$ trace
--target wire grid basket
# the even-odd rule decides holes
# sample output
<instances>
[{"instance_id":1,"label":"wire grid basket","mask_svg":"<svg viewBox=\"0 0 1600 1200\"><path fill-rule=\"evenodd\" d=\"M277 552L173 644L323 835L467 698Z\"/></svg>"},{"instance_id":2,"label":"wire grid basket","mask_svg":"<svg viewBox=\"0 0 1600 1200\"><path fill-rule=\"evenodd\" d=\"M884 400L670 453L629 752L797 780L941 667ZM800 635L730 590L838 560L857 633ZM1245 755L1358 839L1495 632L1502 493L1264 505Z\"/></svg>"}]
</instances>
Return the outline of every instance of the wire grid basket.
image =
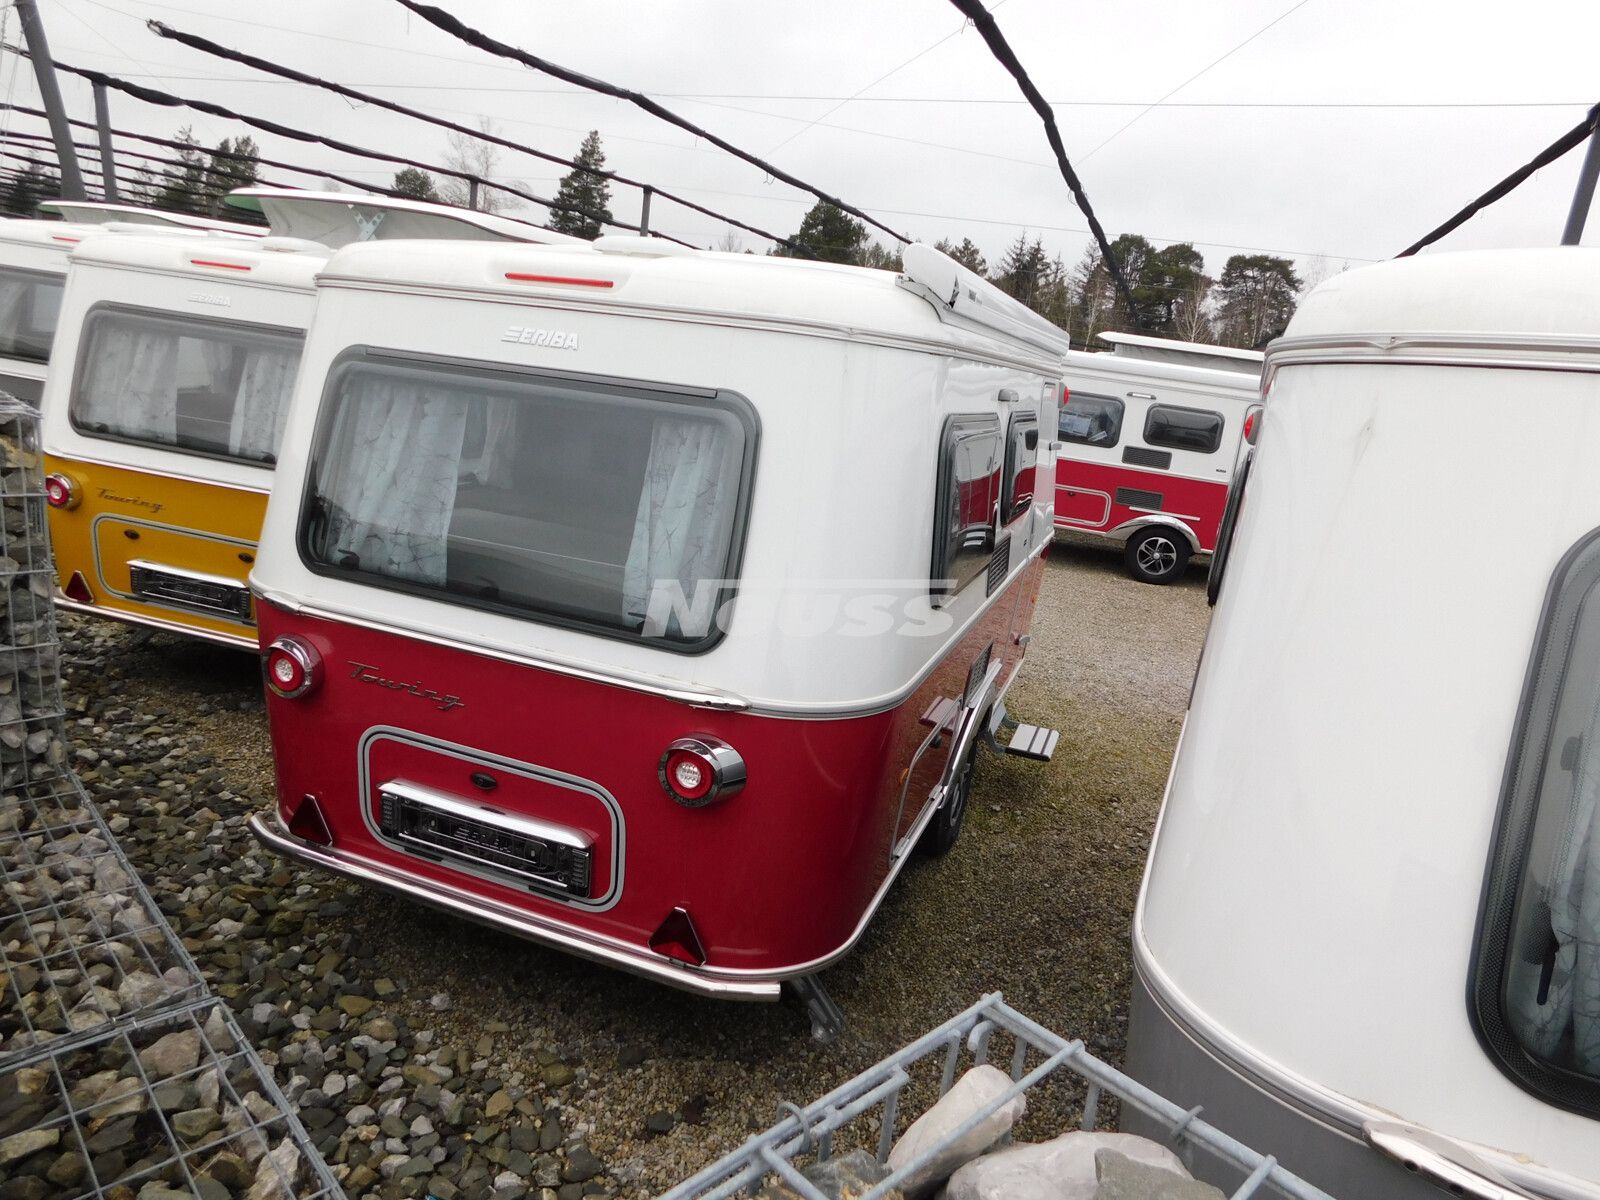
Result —
<instances>
[{"instance_id":1,"label":"wire grid basket","mask_svg":"<svg viewBox=\"0 0 1600 1200\"><path fill-rule=\"evenodd\" d=\"M191 1197L248 1195L261 1200L332 1200L343 1195L320 1157L311 1148L288 1103L222 1003L212 1000L177 1011L120 1023L96 1040L71 1046L0 1074L0 1137L17 1131L30 1138L22 1164L45 1165L50 1196L71 1200L136 1194L153 1181Z\"/></svg>"},{"instance_id":2,"label":"wire grid basket","mask_svg":"<svg viewBox=\"0 0 1600 1200\"><path fill-rule=\"evenodd\" d=\"M884 1163L904 1118L899 1103L916 1077L938 1071L938 1096L948 1091L963 1068L985 1064L1008 1048L1012 1086L989 1101L948 1136L856 1198L874 1200L894 1194L907 1179L1023 1091L1064 1074L1086 1090L1080 1127L1088 1132L1098 1128L1100 1104L1107 1093L1171 1129L1170 1141L1188 1164L1198 1151L1236 1171L1243 1180L1231 1194L1233 1199L1287 1197L1291 1200L1332 1200L1328 1195L1283 1168L1272 1156L1261 1154L1198 1118L1199 1109L1184 1110L1089 1053L1081 1040L1068 1041L1013 1009L996 992L802 1110L786 1103L779 1108L789 1115L733 1153L666 1193L662 1200L710 1200L752 1194L772 1182L806 1200L828 1200L828 1196L802 1174L800 1163L825 1161L833 1155L836 1141L864 1144Z\"/></svg>"},{"instance_id":3,"label":"wire grid basket","mask_svg":"<svg viewBox=\"0 0 1600 1200\"><path fill-rule=\"evenodd\" d=\"M0 1185L22 1185L17 1194L67 1198L133 1194L153 1180L201 1198L249 1193L258 1200L318 1200L342 1194L289 1105L225 1007L210 994L199 971L67 765L58 641L53 610L54 572L48 541L37 411L0 392L0 1006Z\"/></svg>"}]
</instances>

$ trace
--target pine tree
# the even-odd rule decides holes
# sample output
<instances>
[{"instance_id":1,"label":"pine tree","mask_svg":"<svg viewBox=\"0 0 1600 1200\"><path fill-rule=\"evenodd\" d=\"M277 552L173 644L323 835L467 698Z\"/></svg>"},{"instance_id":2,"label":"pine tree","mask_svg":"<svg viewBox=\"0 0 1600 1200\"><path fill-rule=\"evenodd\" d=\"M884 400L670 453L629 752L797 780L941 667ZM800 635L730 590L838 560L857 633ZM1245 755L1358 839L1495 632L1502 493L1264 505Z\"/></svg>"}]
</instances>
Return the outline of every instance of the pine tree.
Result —
<instances>
[{"instance_id":1,"label":"pine tree","mask_svg":"<svg viewBox=\"0 0 1600 1200\"><path fill-rule=\"evenodd\" d=\"M797 232L790 239L794 248L781 246L773 251L774 255L849 264L861 264L868 241L865 225L835 206L819 200L806 214Z\"/></svg>"},{"instance_id":2,"label":"pine tree","mask_svg":"<svg viewBox=\"0 0 1600 1200\"><path fill-rule=\"evenodd\" d=\"M204 213L206 209L205 198L206 158L190 126L184 126L174 139L182 145L176 152L178 163L165 169L163 173L164 184L154 199L154 207L183 212Z\"/></svg>"},{"instance_id":3,"label":"pine tree","mask_svg":"<svg viewBox=\"0 0 1600 1200\"><path fill-rule=\"evenodd\" d=\"M963 238L959 246L947 240L942 239L935 243L935 248L979 275L987 275L987 262L979 249L969 238Z\"/></svg>"},{"instance_id":4,"label":"pine tree","mask_svg":"<svg viewBox=\"0 0 1600 1200\"><path fill-rule=\"evenodd\" d=\"M395 173L391 189L396 195L421 201L436 202L440 199L432 176L427 172L417 168L407 167Z\"/></svg>"},{"instance_id":5,"label":"pine tree","mask_svg":"<svg viewBox=\"0 0 1600 1200\"><path fill-rule=\"evenodd\" d=\"M560 181L556 201L566 208L552 208L548 227L555 231L592 240L600 236L603 223L613 219L609 207L610 191L608 179L594 173L604 169L605 159L597 129L592 130L585 139L574 161L577 166Z\"/></svg>"},{"instance_id":6,"label":"pine tree","mask_svg":"<svg viewBox=\"0 0 1600 1200\"><path fill-rule=\"evenodd\" d=\"M221 212L222 198L229 191L254 185L258 180L257 145L253 138L246 135L231 140L224 137L212 153L205 170L203 188L208 200L208 206L213 215Z\"/></svg>"}]
</instances>

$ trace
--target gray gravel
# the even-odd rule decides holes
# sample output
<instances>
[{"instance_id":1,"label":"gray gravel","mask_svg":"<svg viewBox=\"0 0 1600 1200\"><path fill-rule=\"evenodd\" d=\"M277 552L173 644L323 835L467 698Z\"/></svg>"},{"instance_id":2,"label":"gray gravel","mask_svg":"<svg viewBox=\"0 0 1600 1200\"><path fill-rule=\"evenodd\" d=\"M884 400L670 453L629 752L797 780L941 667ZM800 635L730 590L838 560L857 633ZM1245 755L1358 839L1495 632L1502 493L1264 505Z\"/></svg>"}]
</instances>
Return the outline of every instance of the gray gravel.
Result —
<instances>
[{"instance_id":1,"label":"gray gravel","mask_svg":"<svg viewBox=\"0 0 1600 1200\"><path fill-rule=\"evenodd\" d=\"M1129 977L1127 924L1207 616L1201 571L1166 589L1129 581L1116 553L1058 545L1048 566L1029 661L1008 702L1017 716L1062 729L1060 748L1048 767L984 755L963 839L945 859L909 867L855 954L823 976L849 1023L835 1045L814 1047L800 1006L709 1003L523 943L344 882L292 869L255 848L242 823L272 801L270 758L255 660L243 654L70 617L64 620L69 718L79 769L162 906L298 1104L316 1141L355 1195L571 1200L587 1195L650 1196L771 1124L778 1099L810 1100L990 991L1115 1062L1122 1056ZM1069 1118L1072 1096L1048 1091L1035 1099L1019 1137L1050 1136Z\"/></svg>"}]
</instances>

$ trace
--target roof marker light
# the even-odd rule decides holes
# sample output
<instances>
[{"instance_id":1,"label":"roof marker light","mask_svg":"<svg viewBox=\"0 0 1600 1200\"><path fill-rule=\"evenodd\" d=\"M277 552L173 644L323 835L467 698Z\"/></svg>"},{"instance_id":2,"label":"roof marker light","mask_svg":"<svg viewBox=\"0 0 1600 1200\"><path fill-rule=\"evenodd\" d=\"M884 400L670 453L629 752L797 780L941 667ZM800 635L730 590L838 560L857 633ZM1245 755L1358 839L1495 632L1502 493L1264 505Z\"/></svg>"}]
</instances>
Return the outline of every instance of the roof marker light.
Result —
<instances>
[{"instance_id":1,"label":"roof marker light","mask_svg":"<svg viewBox=\"0 0 1600 1200\"><path fill-rule=\"evenodd\" d=\"M61 235L51 235L52 240L70 244L78 244L81 240L80 238Z\"/></svg>"},{"instance_id":2,"label":"roof marker light","mask_svg":"<svg viewBox=\"0 0 1600 1200\"><path fill-rule=\"evenodd\" d=\"M510 281L611 288L615 285L613 280L604 279L555 276L512 272L507 272L504 277Z\"/></svg>"},{"instance_id":3,"label":"roof marker light","mask_svg":"<svg viewBox=\"0 0 1600 1200\"><path fill-rule=\"evenodd\" d=\"M214 260L193 259L189 260L192 265L249 272L253 269L252 265Z\"/></svg>"}]
</instances>

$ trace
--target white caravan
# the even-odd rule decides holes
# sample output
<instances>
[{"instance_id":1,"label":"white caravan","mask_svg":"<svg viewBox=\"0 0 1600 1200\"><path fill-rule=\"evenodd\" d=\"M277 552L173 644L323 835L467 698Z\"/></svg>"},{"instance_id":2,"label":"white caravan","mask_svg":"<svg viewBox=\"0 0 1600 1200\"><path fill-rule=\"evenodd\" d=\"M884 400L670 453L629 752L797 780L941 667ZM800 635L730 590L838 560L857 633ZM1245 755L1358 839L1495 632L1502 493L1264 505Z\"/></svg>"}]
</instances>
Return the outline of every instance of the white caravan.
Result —
<instances>
[{"instance_id":1,"label":"white caravan","mask_svg":"<svg viewBox=\"0 0 1600 1200\"><path fill-rule=\"evenodd\" d=\"M1287 1167L1339 1197L1480 1197L1600 1197L1600 248L1431 254L1346 273L1311 294L1265 362L1266 417L1244 495L1134 923L1135 982L1128 1065L1136 1077L1250 1144L1272 1145Z\"/></svg>"}]
</instances>

